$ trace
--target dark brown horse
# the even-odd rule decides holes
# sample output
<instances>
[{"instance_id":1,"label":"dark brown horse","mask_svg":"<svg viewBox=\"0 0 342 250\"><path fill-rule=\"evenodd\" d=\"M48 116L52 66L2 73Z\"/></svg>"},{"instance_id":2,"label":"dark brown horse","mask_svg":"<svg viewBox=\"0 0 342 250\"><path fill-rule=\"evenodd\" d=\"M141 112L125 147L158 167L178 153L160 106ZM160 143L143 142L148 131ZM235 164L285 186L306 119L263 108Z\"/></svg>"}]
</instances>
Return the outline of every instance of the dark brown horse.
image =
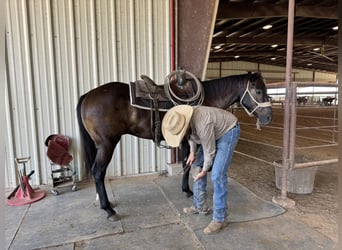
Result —
<instances>
[{"instance_id":1,"label":"dark brown horse","mask_svg":"<svg viewBox=\"0 0 342 250\"><path fill-rule=\"evenodd\" d=\"M151 127L151 111L142 109L131 106L130 101L129 85L121 82L113 82L98 87L92 90L80 97L77 107L77 114L86 167L90 169L95 181L96 188L100 201L100 207L106 211L110 220L116 220L120 218L110 205L104 183L105 176L107 167L112 157L114 150L122 135L129 134L142 138L149 139L154 139L153 129L146 129ZM268 98L265 84L260 73L238 75L202 82L205 94L203 105L213 106L226 109L235 102L239 102L245 108L246 112L257 117L260 124L268 124L272 118L272 109ZM161 112L159 117L162 119L165 113Z\"/></svg>"}]
</instances>

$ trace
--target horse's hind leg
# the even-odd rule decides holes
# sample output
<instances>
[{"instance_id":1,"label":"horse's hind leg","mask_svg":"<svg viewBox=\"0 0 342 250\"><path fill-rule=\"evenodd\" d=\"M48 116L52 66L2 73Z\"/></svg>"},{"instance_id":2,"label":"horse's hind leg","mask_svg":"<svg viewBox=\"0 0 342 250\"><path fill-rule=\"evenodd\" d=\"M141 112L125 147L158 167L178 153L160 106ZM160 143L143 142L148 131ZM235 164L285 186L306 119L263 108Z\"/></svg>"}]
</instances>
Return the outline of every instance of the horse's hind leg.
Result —
<instances>
[{"instance_id":1,"label":"horse's hind leg","mask_svg":"<svg viewBox=\"0 0 342 250\"><path fill-rule=\"evenodd\" d=\"M95 161L92 167L92 172L95 182L97 194L99 195L100 203L100 207L106 211L108 216L107 217L109 220L116 221L120 219L120 218L110 205L105 187L105 180L106 170L108 165L110 161L114 150L114 146L110 145L104 146L103 145L99 147L98 148L96 156Z\"/></svg>"}]
</instances>

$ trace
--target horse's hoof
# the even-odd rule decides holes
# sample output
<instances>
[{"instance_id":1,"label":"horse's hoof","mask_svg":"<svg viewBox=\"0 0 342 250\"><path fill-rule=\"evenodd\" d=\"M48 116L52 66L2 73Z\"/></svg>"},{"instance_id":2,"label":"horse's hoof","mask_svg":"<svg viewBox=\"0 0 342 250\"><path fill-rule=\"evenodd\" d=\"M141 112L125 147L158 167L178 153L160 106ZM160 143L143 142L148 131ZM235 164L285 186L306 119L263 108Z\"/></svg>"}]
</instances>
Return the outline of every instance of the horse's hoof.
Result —
<instances>
[{"instance_id":1,"label":"horse's hoof","mask_svg":"<svg viewBox=\"0 0 342 250\"><path fill-rule=\"evenodd\" d=\"M193 192L189 193L186 193L186 198L191 198L193 196Z\"/></svg>"},{"instance_id":2,"label":"horse's hoof","mask_svg":"<svg viewBox=\"0 0 342 250\"><path fill-rule=\"evenodd\" d=\"M189 187L185 188L182 188L182 192L185 192L186 193L186 197L189 198L193 196L193 193Z\"/></svg>"},{"instance_id":3,"label":"horse's hoof","mask_svg":"<svg viewBox=\"0 0 342 250\"><path fill-rule=\"evenodd\" d=\"M186 198L189 198L193 196L193 192L190 190L186 191L184 191L186 194Z\"/></svg>"},{"instance_id":4,"label":"horse's hoof","mask_svg":"<svg viewBox=\"0 0 342 250\"><path fill-rule=\"evenodd\" d=\"M118 221L122 218L116 213L110 216L108 216L108 220L113 222Z\"/></svg>"}]
</instances>

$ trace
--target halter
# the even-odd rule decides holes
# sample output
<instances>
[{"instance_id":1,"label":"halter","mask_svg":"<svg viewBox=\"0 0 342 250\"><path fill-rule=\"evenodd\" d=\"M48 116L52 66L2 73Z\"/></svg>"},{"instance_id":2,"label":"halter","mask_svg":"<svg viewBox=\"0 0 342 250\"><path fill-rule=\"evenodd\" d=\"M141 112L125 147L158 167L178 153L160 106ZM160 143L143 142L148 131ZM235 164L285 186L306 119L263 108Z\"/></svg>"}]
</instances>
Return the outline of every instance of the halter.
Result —
<instances>
[{"instance_id":1,"label":"halter","mask_svg":"<svg viewBox=\"0 0 342 250\"><path fill-rule=\"evenodd\" d=\"M254 116L254 114L253 113L259 108L272 107L271 102L261 102L261 103L256 100L251 93L249 89L249 85L250 81L248 81L246 89L240 100L240 102L241 106L245 109L246 113L250 116ZM250 112L244 104L243 106L243 100L247 93L248 93L251 99L256 103L256 107L251 111Z\"/></svg>"}]
</instances>

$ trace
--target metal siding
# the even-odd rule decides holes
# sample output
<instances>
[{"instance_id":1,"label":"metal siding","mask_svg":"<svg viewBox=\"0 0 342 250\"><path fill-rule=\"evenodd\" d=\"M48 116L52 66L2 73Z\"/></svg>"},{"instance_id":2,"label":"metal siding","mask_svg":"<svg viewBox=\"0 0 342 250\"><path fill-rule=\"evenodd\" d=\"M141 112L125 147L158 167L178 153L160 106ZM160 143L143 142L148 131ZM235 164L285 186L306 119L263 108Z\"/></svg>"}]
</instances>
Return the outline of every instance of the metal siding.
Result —
<instances>
[{"instance_id":1,"label":"metal siding","mask_svg":"<svg viewBox=\"0 0 342 250\"><path fill-rule=\"evenodd\" d=\"M29 24L32 62L33 82L34 87L35 109L38 138L38 142L35 146L38 148L38 158L37 162L32 162L36 172L33 178L37 178L40 174L40 181L46 183L49 175L45 166L49 166L44 154L39 153L45 151L45 147L43 143L46 136L50 133L50 128L54 131L58 131L58 127L56 126L58 119L56 100L55 78L54 71L53 50L51 30L51 16L48 15L50 10L49 2L33 1L28 1L29 15Z\"/></svg>"},{"instance_id":2,"label":"metal siding","mask_svg":"<svg viewBox=\"0 0 342 250\"><path fill-rule=\"evenodd\" d=\"M6 147L10 150L8 162L14 166L14 157L22 157L31 156L31 166L38 166L38 152L34 149L37 144L37 134L35 121L36 117L35 113L33 81L30 46L28 17L26 1L11 1L8 3L7 30L7 42L8 46L7 57L11 59L8 63L12 68L8 69L9 75L7 79L7 88L9 100L10 112L10 121L8 133L12 139L11 143ZM37 180L39 177L39 172L33 177ZM16 180L15 176L12 176L10 183Z\"/></svg>"},{"instance_id":3,"label":"metal siding","mask_svg":"<svg viewBox=\"0 0 342 250\"><path fill-rule=\"evenodd\" d=\"M73 163L80 178L85 177L81 155L77 121L75 111L79 96L100 85L112 81L121 81L126 82L138 80L141 74L147 74L158 83L163 83L164 78L170 71L170 43L169 0L143 0L139 1L127 0L104 1L34 0L26 1L16 0L8 1L6 21L6 70L7 74L6 105L6 122L7 130L5 175L7 188L17 186L15 157L32 156L26 171L33 169L36 171L31 181L31 185L47 184L51 183L49 162L46 156L45 138L52 133L61 133L71 137L71 152L74 157ZM126 134L117 147L107 171L107 176L120 176L165 170L166 163L170 161L170 151L157 148L152 141L140 139Z\"/></svg>"}]
</instances>

